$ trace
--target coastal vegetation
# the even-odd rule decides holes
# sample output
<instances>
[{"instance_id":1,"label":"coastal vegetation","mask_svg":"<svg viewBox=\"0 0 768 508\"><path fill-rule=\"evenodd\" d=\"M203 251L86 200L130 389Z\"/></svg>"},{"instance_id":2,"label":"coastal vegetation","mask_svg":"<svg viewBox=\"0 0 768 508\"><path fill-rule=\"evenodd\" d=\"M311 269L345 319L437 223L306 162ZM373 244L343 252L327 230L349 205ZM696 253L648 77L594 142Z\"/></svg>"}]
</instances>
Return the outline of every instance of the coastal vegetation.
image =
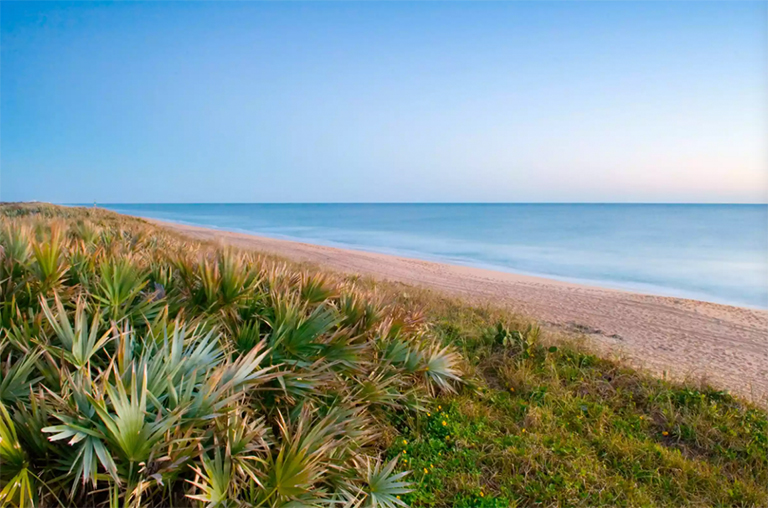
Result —
<instances>
[{"instance_id":1,"label":"coastal vegetation","mask_svg":"<svg viewBox=\"0 0 768 508\"><path fill-rule=\"evenodd\" d=\"M0 204L0 506L234 506L289 507L314 506L415 506L501 507L512 506L766 506L768 502L768 419L763 408L712 387L661 380L594 353L581 343L540 330L533 322L499 308L469 303L412 287L341 274L248 251L192 240L141 220L94 208L72 208L41 204Z\"/></svg>"}]
</instances>

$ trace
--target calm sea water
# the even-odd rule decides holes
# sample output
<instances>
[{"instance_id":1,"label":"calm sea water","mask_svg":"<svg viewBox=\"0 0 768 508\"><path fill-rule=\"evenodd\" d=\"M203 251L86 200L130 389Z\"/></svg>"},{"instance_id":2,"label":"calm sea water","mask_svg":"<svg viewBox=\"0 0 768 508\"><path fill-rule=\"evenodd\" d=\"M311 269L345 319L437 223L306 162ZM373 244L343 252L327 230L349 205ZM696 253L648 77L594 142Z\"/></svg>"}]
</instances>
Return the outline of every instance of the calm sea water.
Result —
<instances>
[{"instance_id":1,"label":"calm sea water","mask_svg":"<svg viewBox=\"0 0 768 508\"><path fill-rule=\"evenodd\" d=\"M644 292L768 309L768 205L496 204L133 204L129 205L100 205L115 211L138 216L313 243L493 269Z\"/></svg>"}]
</instances>

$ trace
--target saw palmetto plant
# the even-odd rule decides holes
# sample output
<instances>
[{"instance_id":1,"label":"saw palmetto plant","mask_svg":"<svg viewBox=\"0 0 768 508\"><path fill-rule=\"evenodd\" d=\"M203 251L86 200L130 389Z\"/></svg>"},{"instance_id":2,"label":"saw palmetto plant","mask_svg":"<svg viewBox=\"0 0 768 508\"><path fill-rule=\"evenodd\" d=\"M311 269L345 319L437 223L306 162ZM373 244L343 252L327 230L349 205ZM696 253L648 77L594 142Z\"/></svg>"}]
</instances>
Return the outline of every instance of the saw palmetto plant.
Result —
<instances>
[{"instance_id":1,"label":"saw palmetto plant","mask_svg":"<svg viewBox=\"0 0 768 508\"><path fill-rule=\"evenodd\" d=\"M122 220L99 210L58 209L57 213L40 209L35 214L12 208L1 216L0 237L0 506L209 506L297 507L302 506L406 506L400 497L413 490L406 469L387 459L379 439L384 431L383 411L419 412L425 399L453 389L462 382L459 354L437 342L418 318L387 307L348 283L306 273L248 254L186 241L140 221Z\"/></svg>"}]
</instances>

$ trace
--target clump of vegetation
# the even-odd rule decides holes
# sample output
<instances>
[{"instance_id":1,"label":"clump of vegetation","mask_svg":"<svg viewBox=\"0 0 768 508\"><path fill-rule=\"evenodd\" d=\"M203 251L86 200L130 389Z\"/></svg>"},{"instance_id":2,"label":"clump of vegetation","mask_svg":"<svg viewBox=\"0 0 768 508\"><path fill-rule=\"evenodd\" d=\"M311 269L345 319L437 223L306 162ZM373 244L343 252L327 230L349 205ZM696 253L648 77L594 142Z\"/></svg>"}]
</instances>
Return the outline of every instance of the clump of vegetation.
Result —
<instances>
[{"instance_id":1,"label":"clump of vegetation","mask_svg":"<svg viewBox=\"0 0 768 508\"><path fill-rule=\"evenodd\" d=\"M69 208L41 205L0 205L0 504L16 506L415 506L500 507L517 506L768 506L768 419L762 409L717 389L661 381L596 355L499 308L472 305L411 287L332 274L317 268L192 241L141 221L96 209Z\"/></svg>"},{"instance_id":2,"label":"clump of vegetation","mask_svg":"<svg viewBox=\"0 0 768 508\"><path fill-rule=\"evenodd\" d=\"M420 317L383 304L354 285L291 269L287 265L248 254L187 242L142 222L95 210L78 210L41 206L3 206L0 264L0 355L0 504L22 506L323 506L331 504L385 506L405 505L398 497L411 491L406 472L394 472L397 460L382 462L388 413L418 413L439 393L451 392L461 379L459 354L439 344Z\"/></svg>"}]
</instances>

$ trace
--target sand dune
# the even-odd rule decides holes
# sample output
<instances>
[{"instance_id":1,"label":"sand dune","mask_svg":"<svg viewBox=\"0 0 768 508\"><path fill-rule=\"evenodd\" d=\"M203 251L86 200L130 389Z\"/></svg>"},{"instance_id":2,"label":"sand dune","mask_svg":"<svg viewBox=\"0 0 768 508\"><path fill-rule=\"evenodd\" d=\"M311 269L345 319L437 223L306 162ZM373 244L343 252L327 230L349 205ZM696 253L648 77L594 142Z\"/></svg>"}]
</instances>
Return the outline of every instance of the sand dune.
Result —
<instances>
[{"instance_id":1,"label":"sand dune","mask_svg":"<svg viewBox=\"0 0 768 508\"><path fill-rule=\"evenodd\" d=\"M156 221L152 221L196 239L217 240L241 247L274 253L298 261L310 261L338 271L368 275L381 279L406 283L435 289L474 300L488 301L539 320L546 326L588 335L601 347L624 357L637 366L678 378L706 379L713 384L764 404L768 399L768 311L764 311L683 299L646 295L561 282L543 278L424 261L381 254L320 246Z\"/></svg>"}]
</instances>

